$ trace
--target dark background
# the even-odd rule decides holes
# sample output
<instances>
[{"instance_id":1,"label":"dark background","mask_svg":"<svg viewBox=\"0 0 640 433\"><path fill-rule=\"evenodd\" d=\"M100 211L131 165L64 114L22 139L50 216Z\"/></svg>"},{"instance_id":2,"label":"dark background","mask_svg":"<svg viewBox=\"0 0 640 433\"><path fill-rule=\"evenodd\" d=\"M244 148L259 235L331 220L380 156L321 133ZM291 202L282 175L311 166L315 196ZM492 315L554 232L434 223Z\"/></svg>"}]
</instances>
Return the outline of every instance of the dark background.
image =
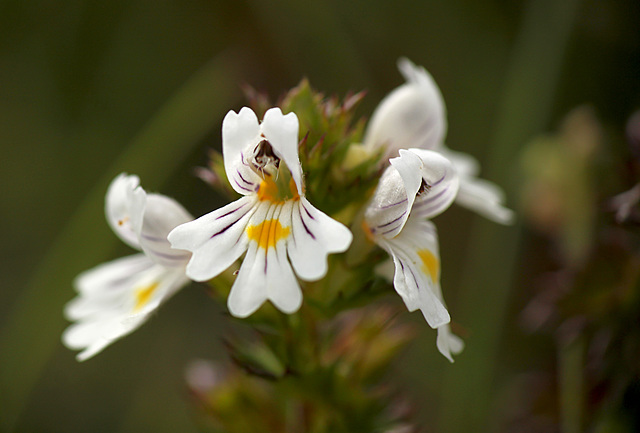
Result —
<instances>
[{"instance_id":1,"label":"dark background","mask_svg":"<svg viewBox=\"0 0 640 433\"><path fill-rule=\"evenodd\" d=\"M627 118L640 104L640 4L634 0L568 0L336 1L310 2L253 0L227 1L116 0L104 2L81 0L53 1L5 0L0 2L0 222L2 229L0 320L1 421L6 429L30 432L187 432L196 431L183 379L184 367L192 358L226 359L220 340L224 333L223 307L210 300L201 286L194 285L182 291L145 326L86 363L78 363L58 339L66 324L62 316L63 305L74 296L71 281L77 272L129 252L110 232L101 213L106 184L121 170L141 175L143 187L174 196L197 216L218 206L221 199L193 175L192 167L206 164L207 148L220 147L220 123L225 113L244 104L240 85L248 83L277 97L305 76L317 90L342 96L349 90L369 92L358 112L367 117L386 93L403 81L396 69L396 59L403 55L428 68L440 86L448 107L448 146L475 155L483 162L483 176L507 187L509 207L518 209L517 166L513 162L524 145L538 135L556 130L565 113L578 105L591 104L606 129L621 136ZM516 317L532 295L526 280L530 239L520 227L495 227L464 210L454 209L437 219L441 235L444 291L454 319L466 330L467 349L452 366L435 350L435 333L427 327L389 376L424 406L418 417L435 431L495 431L503 429L518 410L512 396L520 375L537 366L554 365L553 341L521 332Z\"/></svg>"}]
</instances>

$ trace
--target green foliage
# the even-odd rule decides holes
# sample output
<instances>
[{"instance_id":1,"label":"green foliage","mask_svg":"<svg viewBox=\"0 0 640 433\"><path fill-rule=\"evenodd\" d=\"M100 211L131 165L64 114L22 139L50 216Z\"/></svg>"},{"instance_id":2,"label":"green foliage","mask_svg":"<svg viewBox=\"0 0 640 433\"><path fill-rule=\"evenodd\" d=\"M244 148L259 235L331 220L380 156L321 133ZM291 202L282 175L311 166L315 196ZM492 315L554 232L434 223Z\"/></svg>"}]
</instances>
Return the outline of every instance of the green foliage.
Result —
<instances>
[{"instance_id":1,"label":"green foliage","mask_svg":"<svg viewBox=\"0 0 640 433\"><path fill-rule=\"evenodd\" d=\"M411 326L397 324L393 318L399 313L395 308L372 307L361 310L353 310L327 321L316 316L313 310L303 306L302 310L290 317L278 312L270 317L272 332L256 332L252 339L233 337L227 343L231 359L244 374L235 369L227 370L217 384L204 392L193 385L192 392L200 406L203 425L216 426L210 431L223 431L229 433L252 432L260 425L266 431L334 432L339 433L366 432L383 432L402 422L405 412L395 410L391 400L398 401L386 388L380 386L380 380L390 363L415 333ZM270 322L264 314L260 320Z\"/></svg>"}]
</instances>

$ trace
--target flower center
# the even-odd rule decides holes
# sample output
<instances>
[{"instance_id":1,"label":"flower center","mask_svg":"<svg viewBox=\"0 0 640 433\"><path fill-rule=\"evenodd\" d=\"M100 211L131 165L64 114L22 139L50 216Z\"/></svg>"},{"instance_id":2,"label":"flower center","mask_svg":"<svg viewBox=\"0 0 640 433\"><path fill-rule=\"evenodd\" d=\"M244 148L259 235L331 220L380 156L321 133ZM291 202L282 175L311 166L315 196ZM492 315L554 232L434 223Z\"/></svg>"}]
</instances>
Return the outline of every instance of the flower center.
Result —
<instances>
[{"instance_id":1,"label":"flower center","mask_svg":"<svg viewBox=\"0 0 640 433\"><path fill-rule=\"evenodd\" d=\"M265 139L264 139L258 143L254 149L252 162L255 170L262 174L261 178L265 178L265 175L271 176L277 173L280 163L280 158L275 153L270 143Z\"/></svg>"},{"instance_id":2,"label":"flower center","mask_svg":"<svg viewBox=\"0 0 640 433\"><path fill-rule=\"evenodd\" d=\"M422 178L420 187L417 193L416 194L417 197L419 197L425 194L429 193L429 192L431 189L431 185L430 185L423 179Z\"/></svg>"},{"instance_id":3,"label":"flower center","mask_svg":"<svg viewBox=\"0 0 640 433\"><path fill-rule=\"evenodd\" d=\"M265 138L256 145L253 155L252 162L254 170L263 180L260 184L258 191L258 196L261 201L267 200L277 203L292 199L296 200L299 199L296 185L286 164L280 165L281 159L277 156L270 143Z\"/></svg>"}]
</instances>

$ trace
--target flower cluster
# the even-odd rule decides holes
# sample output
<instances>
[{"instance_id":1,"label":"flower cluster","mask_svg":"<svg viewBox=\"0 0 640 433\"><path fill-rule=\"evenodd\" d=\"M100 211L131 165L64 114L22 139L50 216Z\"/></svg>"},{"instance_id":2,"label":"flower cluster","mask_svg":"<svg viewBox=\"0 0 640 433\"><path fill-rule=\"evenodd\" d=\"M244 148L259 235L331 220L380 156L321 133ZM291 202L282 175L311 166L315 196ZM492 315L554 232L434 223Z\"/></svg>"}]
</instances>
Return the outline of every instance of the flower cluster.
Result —
<instances>
[{"instance_id":1,"label":"flower cluster","mask_svg":"<svg viewBox=\"0 0 640 433\"><path fill-rule=\"evenodd\" d=\"M388 276L410 312L420 309L430 327L438 329L437 349L450 360L464 345L449 329L450 316L445 305L440 284L441 271L437 231L430 219L443 212L455 201L501 223L509 223L513 213L502 205L503 197L498 187L476 177L479 165L472 157L451 151L443 144L447 126L443 98L429 73L404 59L398 66L408 81L389 94L379 105L365 129L363 121L350 126L351 109L360 96L353 96L341 106L333 100L319 101L303 84L280 103L280 107L266 109L261 122L254 111L247 107L228 113L222 122L222 157L211 165L217 179L226 177L225 188L242 197L195 220L175 201L159 194L145 194L136 176L120 175L112 183L106 195L106 218L118 237L142 253L101 265L80 275L74 283L80 295L68 304L65 315L74 322L63 335L64 344L73 349L81 349L78 360L90 358L112 342L139 327L159 305L190 281L213 281L243 257L227 296L228 311L238 319L253 315L267 301L283 313L292 314L300 309L304 298L318 301L326 288L326 299L347 299L346 293L361 293L364 286L348 275L375 275L374 269ZM354 240L371 245L360 256ZM386 266L380 254L371 251L386 251L393 266ZM348 256L357 255L358 266L349 263ZM348 255L329 257L349 250ZM338 304L315 302L330 307ZM315 288L315 298L307 298Z\"/></svg>"}]
</instances>

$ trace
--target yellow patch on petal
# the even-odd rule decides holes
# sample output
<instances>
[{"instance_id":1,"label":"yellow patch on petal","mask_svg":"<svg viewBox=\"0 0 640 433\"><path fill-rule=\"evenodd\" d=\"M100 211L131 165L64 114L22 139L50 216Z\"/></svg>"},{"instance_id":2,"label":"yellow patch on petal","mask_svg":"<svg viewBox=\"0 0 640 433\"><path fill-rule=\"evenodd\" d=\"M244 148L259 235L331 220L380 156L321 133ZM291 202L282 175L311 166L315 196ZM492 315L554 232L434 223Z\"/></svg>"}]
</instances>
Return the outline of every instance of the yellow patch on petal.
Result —
<instances>
[{"instance_id":1,"label":"yellow patch on petal","mask_svg":"<svg viewBox=\"0 0 640 433\"><path fill-rule=\"evenodd\" d=\"M290 227L283 227L277 219L264 220L260 225L252 226L248 226L246 232L250 240L256 241L261 248L267 249L276 245L279 240L286 239L289 235L291 230Z\"/></svg>"},{"instance_id":2,"label":"yellow patch on petal","mask_svg":"<svg viewBox=\"0 0 640 433\"><path fill-rule=\"evenodd\" d=\"M420 250L417 252L422 262L422 270L428 275L434 283L438 281L440 265L439 260L431 251L427 250Z\"/></svg>"},{"instance_id":3,"label":"yellow patch on petal","mask_svg":"<svg viewBox=\"0 0 640 433\"><path fill-rule=\"evenodd\" d=\"M298 200L299 196L296 185L291 177L287 183L285 175L281 175L278 179L271 176L266 176L260 184L257 194L259 201L269 201L275 203L281 203L287 200Z\"/></svg>"},{"instance_id":4,"label":"yellow patch on petal","mask_svg":"<svg viewBox=\"0 0 640 433\"><path fill-rule=\"evenodd\" d=\"M260 201L268 200L273 202L277 202L278 192L278 187L274 181L268 177L261 182L257 195Z\"/></svg>"},{"instance_id":5,"label":"yellow patch on petal","mask_svg":"<svg viewBox=\"0 0 640 433\"><path fill-rule=\"evenodd\" d=\"M159 282L155 282L147 286L137 289L135 293L136 301L135 308L134 306L134 311L138 311L144 307L150 300L153 294L159 285Z\"/></svg>"}]
</instances>

